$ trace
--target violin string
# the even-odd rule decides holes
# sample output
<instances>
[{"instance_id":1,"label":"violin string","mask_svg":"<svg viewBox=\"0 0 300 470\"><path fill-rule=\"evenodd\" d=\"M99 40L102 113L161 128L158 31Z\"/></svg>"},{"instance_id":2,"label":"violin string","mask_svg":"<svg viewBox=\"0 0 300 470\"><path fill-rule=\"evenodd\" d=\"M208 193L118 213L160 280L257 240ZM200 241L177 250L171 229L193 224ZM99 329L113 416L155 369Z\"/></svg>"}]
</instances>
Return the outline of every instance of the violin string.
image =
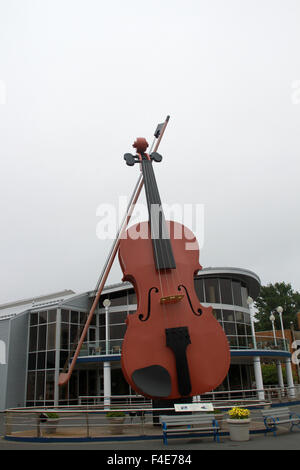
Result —
<instances>
[{"instance_id":1,"label":"violin string","mask_svg":"<svg viewBox=\"0 0 300 470\"><path fill-rule=\"evenodd\" d=\"M161 230L160 221L158 216L162 213L162 223L165 224L165 222L162 210L160 198L156 181L154 173L153 168L150 168L151 161L149 164L149 170L150 182L152 189L152 200L160 207L155 207L154 212L156 216L151 218L151 220L154 226L154 235L158 237L158 239L154 241L153 245L155 250L160 253L160 260L163 266L171 266L171 259L169 253L169 251L165 252L165 247L164 242L162 238L166 233L165 226L163 233ZM167 294L170 295L171 294L168 269L164 268L158 269L160 281L162 288L162 297L165 297L165 292L163 292L163 284L167 290ZM165 327L167 327L170 321L167 313L169 309L167 308L167 304L161 303L162 308Z\"/></svg>"},{"instance_id":2,"label":"violin string","mask_svg":"<svg viewBox=\"0 0 300 470\"><path fill-rule=\"evenodd\" d=\"M171 239L172 237L170 232L172 223L168 229L161 205L158 213L162 215L162 224L164 228L164 232L159 233L164 237L168 237L168 247L165 253L164 247L166 247L165 243L159 241L159 246L161 246L163 262L165 266L172 266L173 259L174 255L172 249L172 244ZM180 284L180 281L178 273L177 264L175 269L164 270L164 278L166 281L168 291L170 295L174 295L178 294L177 288ZM153 198L161 203L157 185L155 178L154 171L152 173L153 185L156 194ZM181 317L179 309L175 309L177 322L180 322ZM174 221L173 228L173 238L175 229L174 225L175 223ZM165 265L165 260L167 262ZM174 292L171 290L173 288Z\"/></svg>"}]
</instances>

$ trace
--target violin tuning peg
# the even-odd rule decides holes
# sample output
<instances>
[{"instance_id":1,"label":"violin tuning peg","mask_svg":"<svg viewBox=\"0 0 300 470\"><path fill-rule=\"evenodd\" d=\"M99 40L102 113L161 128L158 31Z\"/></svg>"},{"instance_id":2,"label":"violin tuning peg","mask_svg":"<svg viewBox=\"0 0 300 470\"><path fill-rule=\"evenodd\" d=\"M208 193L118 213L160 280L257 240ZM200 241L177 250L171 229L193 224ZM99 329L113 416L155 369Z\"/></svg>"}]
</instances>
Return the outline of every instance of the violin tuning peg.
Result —
<instances>
[{"instance_id":1,"label":"violin tuning peg","mask_svg":"<svg viewBox=\"0 0 300 470\"><path fill-rule=\"evenodd\" d=\"M136 160L135 156L129 153L125 153L127 154L124 154L124 160L125 160L127 165L129 166L133 166L135 164Z\"/></svg>"},{"instance_id":2,"label":"violin tuning peg","mask_svg":"<svg viewBox=\"0 0 300 470\"><path fill-rule=\"evenodd\" d=\"M154 160L156 162L160 162L162 161L162 157L159 153L155 152L153 152L150 156L152 160Z\"/></svg>"}]
</instances>

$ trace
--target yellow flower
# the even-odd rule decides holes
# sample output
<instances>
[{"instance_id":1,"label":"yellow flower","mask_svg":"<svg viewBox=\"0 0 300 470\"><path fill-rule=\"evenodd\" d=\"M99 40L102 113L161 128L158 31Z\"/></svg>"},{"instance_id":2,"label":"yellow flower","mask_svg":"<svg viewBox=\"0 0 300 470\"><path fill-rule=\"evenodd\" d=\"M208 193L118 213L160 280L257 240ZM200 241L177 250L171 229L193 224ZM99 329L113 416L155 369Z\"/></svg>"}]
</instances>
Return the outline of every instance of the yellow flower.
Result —
<instances>
[{"instance_id":1,"label":"yellow flower","mask_svg":"<svg viewBox=\"0 0 300 470\"><path fill-rule=\"evenodd\" d=\"M246 419L250 416L250 412L248 409L236 407L233 407L228 413L231 418L234 419Z\"/></svg>"}]
</instances>

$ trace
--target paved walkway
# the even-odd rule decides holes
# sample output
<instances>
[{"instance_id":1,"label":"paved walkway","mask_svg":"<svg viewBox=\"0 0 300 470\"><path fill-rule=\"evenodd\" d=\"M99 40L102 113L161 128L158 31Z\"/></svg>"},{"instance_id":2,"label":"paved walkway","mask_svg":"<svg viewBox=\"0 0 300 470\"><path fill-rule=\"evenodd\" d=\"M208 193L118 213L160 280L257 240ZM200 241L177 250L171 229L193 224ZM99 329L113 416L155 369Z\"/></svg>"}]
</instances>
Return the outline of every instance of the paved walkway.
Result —
<instances>
[{"instance_id":1,"label":"paved walkway","mask_svg":"<svg viewBox=\"0 0 300 470\"><path fill-rule=\"evenodd\" d=\"M289 432L286 427L281 426L278 431L277 436L260 434L251 434L249 441L241 443L230 441L229 436L221 436L220 443L214 443L211 437L178 439L170 439L167 447L163 444L162 439L156 440L98 442L92 441L88 442L54 443L48 442L44 443L32 442L14 442L5 440L2 436L0 439L0 450L95 450L101 450L106 451L105 456L114 456L119 451L126 451L128 456L132 450L133 455L137 455L139 451L147 451L146 455L156 454L151 451L162 451L166 452L173 451L181 452L180 451L191 452L203 450L209 450L213 451L218 450L300 450L300 430L296 429L292 432ZM3 436L4 432L4 414L0 412L0 435ZM293 407L295 412L300 413L300 406Z\"/></svg>"}]
</instances>

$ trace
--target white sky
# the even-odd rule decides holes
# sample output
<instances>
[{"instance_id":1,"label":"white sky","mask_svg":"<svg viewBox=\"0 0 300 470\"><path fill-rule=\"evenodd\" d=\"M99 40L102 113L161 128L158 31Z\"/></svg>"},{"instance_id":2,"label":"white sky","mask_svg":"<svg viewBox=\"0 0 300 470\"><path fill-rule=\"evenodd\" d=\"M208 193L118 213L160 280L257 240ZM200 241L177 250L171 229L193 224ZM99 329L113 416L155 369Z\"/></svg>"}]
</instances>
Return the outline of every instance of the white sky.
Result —
<instances>
[{"instance_id":1,"label":"white sky","mask_svg":"<svg viewBox=\"0 0 300 470\"><path fill-rule=\"evenodd\" d=\"M0 239L0 303L70 288L78 292L94 288L112 240L101 241L96 237L97 209L101 203L117 205L119 196L130 196L139 173L138 167L126 167L122 155L130 150L135 137L145 136L150 142L156 125L170 113L171 119L160 149L164 159L155 169L162 199L166 203L205 204L204 242L199 259L203 266L234 266L254 270L264 283L280 281L290 282L295 290L300 290L299 217L300 81L300 4L298 0L143 0L0 0L0 204L1 216ZM120 282L120 271L116 264L108 282Z\"/></svg>"}]
</instances>

